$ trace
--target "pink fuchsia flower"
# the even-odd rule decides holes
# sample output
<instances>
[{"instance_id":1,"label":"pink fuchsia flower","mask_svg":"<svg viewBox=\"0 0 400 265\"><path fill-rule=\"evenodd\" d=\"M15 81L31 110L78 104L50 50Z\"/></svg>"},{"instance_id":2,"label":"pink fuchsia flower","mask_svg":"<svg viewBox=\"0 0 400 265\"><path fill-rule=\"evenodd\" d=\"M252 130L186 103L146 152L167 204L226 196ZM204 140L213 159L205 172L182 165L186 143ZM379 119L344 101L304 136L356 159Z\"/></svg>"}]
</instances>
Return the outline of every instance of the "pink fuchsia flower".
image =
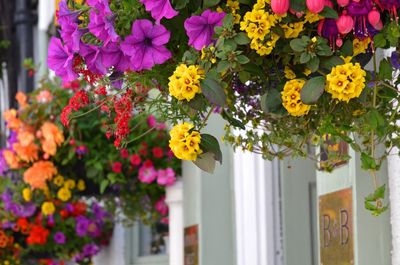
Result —
<instances>
[{"instance_id":1,"label":"pink fuchsia flower","mask_svg":"<svg viewBox=\"0 0 400 265\"><path fill-rule=\"evenodd\" d=\"M129 151L125 148L124 148L120 150L120 154L123 159L125 159L129 157Z\"/></svg>"},{"instance_id":2,"label":"pink fuchsia flower","mask_svg":"<svg viewBox=\"0 0 400 265\"><path fill-rule=\"evenodd\" d=\"M164 216L167 215L169 210L167 205L165 201L165 196L164 196L159 199L161 200L159 200L155 203L155 207L156 211L157 211L162 215Z\"/></svg>"},{"instance_id":3,"label":"pink fuchsia flower","mask_svg":"<svg viewBox=\"0 0 400 265\"><path fill-rule=\"evenodd\" d=\"M138 176L139 180L143 183L152 183L157 177L157 172L154 168L153 166L147 166L143 165L139 170L139 174Z\"/></svg>"},{"instance_id":4,"label":"pink fuchsia flower","mask_svg":"<svg viewBox=\"0 0 400 265\"><path fill-rule=\"evenodd\" d=\"M150 128L152 128L156 127L157 123L156 119L153 115L149 115L147 118L147 123Z\"/></svg>"},{"instance_id":5,"label":"pink fuchsia flower","mask_svg":"<svg viewBox=\"0 0 400 265\"><path fill-rule=\"evenodd\" d=\"M169 0L139 0L141 3L145 5L145 7L146 11L150 12L152 17L156 20L157 24L159 24L161 19L164 17L168 19L170 19L174 17L180 13L173 9Z\"/></svg>"},{"instance_id":6,"label":"pink fuchsia flower","mask_svg":"<svg viewBox=\"0 0 400 265\"><path fill-rule=\"evenodd\" d=\"M120 162L114 162L112 165L112 171L116 173L121 173L122 171L122 163Z\"/></svg>"},{"instance_id":7,"label":"pink fuchsia flower","mask_svg":"<svg viewBox=\"0 0 400 265\"><path fill-rule=\"evenodd\" d=\"M97 74L103 74L107 73L107 68L103 65L101 49L95 45L85 44L81 43L80 49L80 53L81 55L85 60L87 66L90 71Z\"/></svg>"},{"instance_id":8,"label":"pink fuchsia flower","mask_svg":"<svg viewBox=\"0 0 400 265\"><path fill-rule=\"evenodd\" d=\"M123 53L121 49L117 43L112 43L112 42L102 47L102 62L104 66L108 68L112 66L118 71L124 72L130 68L130 57L129 57Z\"/></svg>"},{"instance_id":9,"label":"pink fuchsia flower","mask_svg":"<svg viewBox=\"0 0 400 265\"><path fill-rule=\"evenodd\" d=\"M89 31L100 40L106 44L111 41L112 42L118 42L120 38L115 31L114 26L114 15L111 10L108 4L108 0L90 0L86 3L93 8L89 11L89 18L90 20L88 26Z\"/></svg>"},{"instance_id":10,"label":"pink fuchsia flower","mask_svg":"<svg viewBox=\"0 0 400 265\"><path fill-rule=\"evenodd\" d=\"M131 165L135 166L139 166L141 163L141 159L139 155L137 154L133 154L132 156L131 154L130 161Z\"/></svg>"},{"instance_id":11,"label":"pink fuchsia flower","mask_svg":"<svg viewBox=\"0 0 400 265\"><path fill-rule=\"evenodd\" d=\"M170 38L170 33L163 25L154 25L150 20L144 19L139 19L134 22L132 28L132 34L126 37L126 38L121 44L122 51L131 57L131 66L132 70L137 71L148 70L157 64L162 64L172 57L172 53L163 45L167 44Z\"/></svg>"},{"instance_id":12,"label":"pink fuchsia flower","mask_svg":"<svg viewBox=\"0 0 400 265\"><path fill-rule=\"evenodd\" d=\"M154 147L152 150L153 157L157 158L161 158L163 157L163 153L164 153L162 148L158 147Z\"/></svg>"},{"instance_id":13,"label":"pink fuchsia flower","mask_svg":"<svg viewBox=\"0 0 400 265\"><path fill-rule=\"evenodd\" d=\"M48 53L48 57L47 62L50 69L54 71L56 75L60 77L65 82L73 81L78 78L78 74L74 72L73 68L73 64L74 54L67 48L69 47L64 46L59 38L52 37L49 44Z\"/></svg>"},{"instance_id":14,"label":"pink fuchsia flower","mask_svg":"<svg viewBox=\"0 0 400 265\"><path fill-rule=\"evenodd\" d=\"M222 21L226 14L223 12L213 12L209 10L205 10L200 16L193 16L189 18L184 22L184 26L186 33L189 38L189 45L193 46L196 50L200 50L204 47L206 47L212 43L212 37L215 33L214 28L222 25Z\"/></svg>"},{"instance_id":15,"label":"pink fuchsia flower","mask_svg":"<svg viewBox=\"0 0 400 265\"><path fill-rule=\"evenodd\" d=\"M157 184L165 186L170 186L174 184L176 181L176 176L175 172L172 168L168 168L164 170L158 170Z\"/></svg>"}]
</instances>

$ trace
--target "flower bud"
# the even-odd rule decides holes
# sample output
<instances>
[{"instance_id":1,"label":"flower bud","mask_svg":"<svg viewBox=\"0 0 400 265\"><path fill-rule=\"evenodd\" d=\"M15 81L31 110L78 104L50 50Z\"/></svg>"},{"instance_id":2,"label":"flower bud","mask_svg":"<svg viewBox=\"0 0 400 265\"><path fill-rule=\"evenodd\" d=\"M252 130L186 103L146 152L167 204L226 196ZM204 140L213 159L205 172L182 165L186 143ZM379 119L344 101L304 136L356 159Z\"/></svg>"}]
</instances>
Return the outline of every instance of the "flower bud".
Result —
<instances>
[{"instance_id":1,"label":"flower bud","mask_svg":"<svg viewBox=\"0 0 400 265\"><path fill-rule=\"evenodd\" d=\"M350 1L348 0L337 0L338 5L342 7L344 7L348 5Z\"/></svg>"},{"instance_id":2,"label":"flower bud","mask_svg":"<svg viewBox=\"0 0 400 265\"><path fill-rule=\"evenodd\" d=\"M347 34L348 33L353 29L354 23L354 22L351 16L350 16L345 13L343 13L336 22L338 29L339 33L343 34Z\"/></svg>"},{"instance_id":3,"label":"flower bud","mask_svg":"<svg viewBox=\"0 0 400 265\"><path fill-rule=\"evenodd\" d=\"M311 12L316 14L320 12L324 9L325 3L325 1L317 0L307 0L306 3L307 7Z\"/></svg>"},{"instance_id":4,"label":"flower bud","mask_svg":"<svg viewBox=\"0 0 400 265\"><path fill-rule=\"evenodd\" d=\"M369 23L373 26L377 25L380 21L380 15L379 11L376 10L376 8L372 9L368 14L368 19Z\"/></svg>"},{"instance_id":5,"label":"flower bud","mask_svg":"<svg viewBox=\"0 0 400 265\"><path fill-rule=\"evenodd\" d=\"M289 0L271 0L271 7L274 13L278 15L282 15L286 13L289 9Z\"/></svg>"}]
</instances>

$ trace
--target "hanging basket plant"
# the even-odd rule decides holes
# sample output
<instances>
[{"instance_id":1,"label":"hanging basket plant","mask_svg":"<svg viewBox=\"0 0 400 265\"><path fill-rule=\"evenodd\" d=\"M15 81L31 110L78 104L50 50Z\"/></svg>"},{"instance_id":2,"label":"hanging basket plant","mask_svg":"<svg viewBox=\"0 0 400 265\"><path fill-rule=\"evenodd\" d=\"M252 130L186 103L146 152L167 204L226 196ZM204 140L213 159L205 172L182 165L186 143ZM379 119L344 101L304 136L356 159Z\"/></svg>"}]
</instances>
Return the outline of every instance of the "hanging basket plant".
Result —
<instances>
[{"instance_id":1,"label":"hanging basket plant","mask_svg":"<svg viewBox=\"0 0 400 265\"><path fill-rule=\"evenodd\" d=\"M308 153L308 145L322 146L326 137L337 143L344 141L361 156L362 168L376 172L392 148L399 145L398 108L399 93L395 73L400 66L398 50L384 57L380 48L398 47L400 32L397 13L400 1L372 0L310 0L168 1L117 1L97 0L79 4L72 1L61 1L58 14L60 37L53 37L50 42L48 62L50 68L67 83L79 79L87 79L91 86L83 92L88 98L88 102L100 110L106 108L117 116L128 120L147 108L161 113L163 119L173 124L170 143L171 150L180 159L192 161L204 170L213 171L216 161L223 162L217 137L205 133L205 124L214 112L226 121L226 134L223 139L234 147L259 153L266 159L310 156L318 161L320 155ZM114 120L109 120L107 133L113 136L116 146L125 146L135 134ZM63 122L67 127L75 108L69 104L64 110ZM376 205L369 208L376 213L383 209L376 199ZM156 96L148 97L147 90L158 89ZM376 150L380 144L388 150L378 154ZM121 103L130 114L121 113ZM337 160L337 154L327 159ZM384 188L376 186L377 192ZM348 159L347 155L339 159Z\"/></svg>"}]
</instances>

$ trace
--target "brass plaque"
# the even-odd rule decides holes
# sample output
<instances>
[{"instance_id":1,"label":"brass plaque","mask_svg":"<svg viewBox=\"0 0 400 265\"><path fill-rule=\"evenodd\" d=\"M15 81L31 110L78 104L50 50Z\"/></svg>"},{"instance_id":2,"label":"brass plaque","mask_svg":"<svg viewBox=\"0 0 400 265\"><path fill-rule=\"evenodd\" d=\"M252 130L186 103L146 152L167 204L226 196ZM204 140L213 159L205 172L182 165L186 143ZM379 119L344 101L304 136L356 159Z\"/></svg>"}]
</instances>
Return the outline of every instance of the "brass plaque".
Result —
<instances>
[{"instance_id":1,"label":"brass plaque","mask_svg":"<svg viewBox=\"0 0 400 265\"><path fill-rule=\"evenodd\" d=\"M353 239L354 235L353 230L352 188L350 188L320 196L319 199L319 212L320 228L319 232L320 238L320 265L350 265L354 264L354 246Z\"/></svg>"},{"instance_id":2,"label":"brass plaque","mask_svg":"<svg viewBox=\"0 0 400 265\"><path fill-rule=\"evenodd\" d=\"M199 236L198 225L193 225L195 226L186 227L184 231L184 265L198 265L199 263Z\"/></svg>"}]
</instances>

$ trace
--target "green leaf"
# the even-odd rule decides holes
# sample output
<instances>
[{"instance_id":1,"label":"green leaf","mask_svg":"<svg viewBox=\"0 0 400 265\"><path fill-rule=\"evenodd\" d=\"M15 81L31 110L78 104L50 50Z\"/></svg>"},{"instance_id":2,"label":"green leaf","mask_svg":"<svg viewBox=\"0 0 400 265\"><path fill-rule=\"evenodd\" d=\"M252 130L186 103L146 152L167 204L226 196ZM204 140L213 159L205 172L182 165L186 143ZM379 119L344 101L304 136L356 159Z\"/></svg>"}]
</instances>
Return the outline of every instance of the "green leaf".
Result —
<instances>
[{"instance_id":1,"label":"green leaf","mask_svg":"<svg viewBox=\"0 0 400 265\"><path fill-rule=\"evenodd\" d=\"M351 40L346 40L343 45L340 51L341 51L341 54L345 57L349 56L353 56L353 44Z\"/></svg>"},{"instance_id":2,"label":"green leaf","mask_svg":"<svg viewBox=\"0 0 400 265\"><path fill-rule=\"evenodd\" d=\"M381 61L379 67L379 73L378 75L381 80L392 80L392 74L393 70L391 65L389 61L386 59L385 59Z\"/></svg>"},{"instance_id":3,"label":"green leaf","mask_svg":"<svg viewBox=\"0 0 400 265\"><path fill-rule=\"evenodd\" d=\"M323 7L325 8L318 14L326 18L329 18L338 19L338 13L333 9L327 6Z\"/></svg>"},{"instance_id":4,"label":"green leaf","mask_svg":"<svg viewBox=\"0 0 400 265\"><path fill-rule=\"evenodd\" d=\"M364 152L362 152L361 155L361 165L362 169L367 170L372 169L372 170L376 169L377 165L376 166L376 161L370 156Z\"/></svg>"},{"instance_id":5,"label":"green leaf","mask_svg":"<svg viewBox=\"0 0 400 265\"><path fill-rule=\"evenodd\" d=\"M228 112L224 110L222 113L222 116L227 122L228 120L229 124L237 128L244 130L246 129L245 125L240 121L236 119Z\"/></svg>"},{"instance_id":6,"label":"green leaf","mask_svg":"<svg viewBox=\"0 0 400 265\"><path fill-rule=\"evenodd\" d=\"M243 83L245 83L250 80L251 76L251 74L249 72L245 71L240 71L239 74L239 80Z\"/></svg>"},{"instance_id":7,"label":"green leaf","mask_svg":"<svg viewBox=\"0 0 400 265\"><path fill-rule=\"evenodd\" d=\"M290 42L290 47L291 47L293 51L297 52L301 52L305 50L308 44L308 42L307 42L302 39L298 38L299 39L295 39L291 41Z\"/></svg>"},{"instance_id":8,"label":"green leaf","mask_svg":"<svg viewBox=\"0 0 400 265\"><path fill-rule=\"evenodd\" d=\"M310 61L311 57L311 55L307 52L303 52L300 57L300 63L303 64L304 64Z\"/></svg>"},{"instance_id":9,"label":"green leaf","mask_svg":"<svg viewBox=\"0 0 400 265\"><path fill-rule=\"evenodd\" d=\"M201 86L202 92L207 99L213 104L219 106L224 106L226 102L226 96L224 91L222 87L214 78L208 77L206 79L201 82Z\"/></svg>"},{"instance_id":10,"label":"green leaf","mask_svg":"<svg viewBox=\"0 0 400 265\"><path fill-rule=\"evenodd\" d=\"M189 2L189 0L173 0L173 4L176 9L183 9Z\"/></svg>"},{"instance_id":11,"label":"green leaf","mask_svg":"<svg viewBox=\"0 0 400 265\"><path fill-rule=\"evenodd\" d=\"M197 156L197 158L193 163L202 170L211 174L213 174L215 169L216 161L214 158L214 154L210 153L204 153L202 154Z\"/></svg>"},{"instance_id":12,"label":"green leaf","mask_svg":"<svg viewBox=\"0 0 400 265\"><path fill-rule=\"evenodd\" d=\"M250 39L248 37L246 33L242 32L239 33L234 37L234 41L239 45L248 45L246 44L250 43Z\"/></svg>"},{"instance_id":13,"label":"green leaf","mask_svg":"<svg viewBox=\"0 0 400 265\"><path fill-rule=\"evenodd\" d=\"M383 33L379 33L374 36L374 46L377 48L385 48L387 43L387 41Z\"/></svg>"},{"instance_id":14,"label":"green leaf","mask_svg":"<svg viewBox=\"0 0 400 265\"><path fill-rule=\"evenodd\" d=\"M319 61L320 63L319 57L318 57L314 56L316 57L311 58L311 60L306 63L308 64L306 64L309 69L313 72L317 71L319 67Z\"/></svg>"},{"instance_id":15,"label":"green leaf","mask_svg":"<svg viewBox=\"0 0 400 265\"><path fill-rule=\"evenodd\" d=\"M103 179L100 184L100 192L102 195L109 184L109 180L107 179Z\"/></svg>"},{"instance_id":16,"label":"green leaf","mask_svg":"<svg viewBox=\"0 0 400 265\"><path fill-rule=\"evenodd\" d=\"M217 5L220 1L221 0L203 0L203 7L206 8L212 7Z\"/></svg>"},{"instance_id":17,"label":"green leaf","mask_svg":"<svg viewBox=\"0 0 400 265\"><path fill-rule=\"evenodd\" d=\"M332 68L338 65L340 65L344 64L344 60L338 56L333 56L326 59L322 59L321 62L321 67L330 71L331 71Z\"/></svg>"},{"instance_id":18,"label":"green leaf","mask_svg":"<svg viewBox=\"0 0 400 265\"><path fill-rule=\"evenodd\" d=\"M316 103L323 93L324 92L325 84L325 77L323 76L319 76L308 80L304 85L301 91L301 99L303 103L308 104L312 104Z\"/></svg>"},{"instance_id":19,"label":"green leaf","mask_svg":"<svg viewBox=\"0 0 400 265\"><path fill-rule=\"evenodd\" d=\"M301 12L305 10L306 5L306 1L304 0L290 0L290 8L298 12Z\"/></svg>"},{"instance_id":20,"label":"green leaf","mask_svg":"<svg viewBox=\"0 0 400 265\"><path fill-rule=\"evenodd\" d=\"M214 154L214 159L222 164L222 154L218 140L213 136L209 134L201 134L201 139L200 148L206 153L210 152L210 153Z\"/></svg>"},{"instance_id":21,"label":"green leaf","mask_svg":"<svg viewBox=\"0 0 400 265\"><path fill-rule=\"evenodd\" d=\"M269 89L261 98L261 108L263 111L267 113L276 111L278 109L282 106L282 100L280 92L276 89Z\"/></svg>"},{"instance_id":22,"label":"green leaf","mask_svg":"<svg viewBox=\"0 0 400 265\"><path fill-rule=\"evenodd\" d=\"M374 195L375 199L383 199L385 198L385 194L386 186L385 184L379 187L375 190Z\"/></svg>"},{"instance_id":23,"label":"green leaf","mask_svg":"<svg viewBox=\"0 0 400 265\"><path fill-rule=\"evenodd\" d=\"M240 64L244 65L242 64L248 64L246 63L250 62L249 58L244 55L239 55L238 57L237 55L237 60Z\"/></svg>"},{"instance_id":24,"label":"green leaf","mask_svg":"<svg viewBox=\"0 0 400 265\"><path fill-rule=\"evenodd\" d=\"M219 61L217 67L217 71L219 72L223 72L229 68L230 67L230 63L228 61L222 60L223 61Z\"/></svg>"}]
</instances>

